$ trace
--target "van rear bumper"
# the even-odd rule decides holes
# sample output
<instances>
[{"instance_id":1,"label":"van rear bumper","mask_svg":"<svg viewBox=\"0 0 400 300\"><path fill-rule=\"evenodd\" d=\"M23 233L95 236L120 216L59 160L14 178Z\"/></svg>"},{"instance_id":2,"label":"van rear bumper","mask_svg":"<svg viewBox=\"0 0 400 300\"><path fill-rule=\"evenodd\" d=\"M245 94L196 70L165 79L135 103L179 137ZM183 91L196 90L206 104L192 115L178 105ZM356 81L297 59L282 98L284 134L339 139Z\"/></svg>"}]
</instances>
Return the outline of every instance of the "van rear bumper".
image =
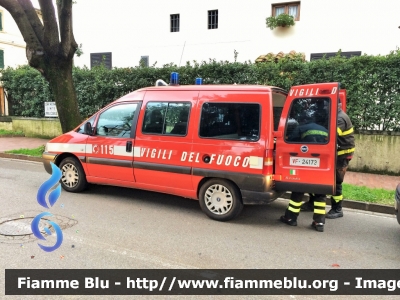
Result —
<instances>
[{"instance_id":1,"label":"van rear bumper","mask_svg":"<svg viewBox=\"0 0 400 300\"><path fill-rule=\"evenodd\" d=\"M278 192L273 190L266 192L258 192L246 190L241 190L243 204L248 205L259 205L266 204L270 203L284 194L286 192Z\"/></svg>"}]
</instances>

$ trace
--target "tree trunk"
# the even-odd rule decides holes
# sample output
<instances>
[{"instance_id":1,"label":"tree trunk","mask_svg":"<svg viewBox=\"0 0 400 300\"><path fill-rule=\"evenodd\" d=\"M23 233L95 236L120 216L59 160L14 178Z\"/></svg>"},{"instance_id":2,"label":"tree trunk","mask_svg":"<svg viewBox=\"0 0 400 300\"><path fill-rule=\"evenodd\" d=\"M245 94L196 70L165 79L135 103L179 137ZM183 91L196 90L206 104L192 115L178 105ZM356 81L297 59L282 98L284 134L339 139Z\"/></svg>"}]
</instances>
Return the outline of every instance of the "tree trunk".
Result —
<instances>
[{"instance_id":1,"label":"tree trunk","mask_svg":"<svg viewBox=\"0 0 400 300\"><path fill-rule=\"evenodd\" d=\"M8 115L10 116L14 116L14 107L13 103L14 103L13 99L11 95L7 93L6 95L5 93L5 98L7 98L8 110Z\"/></svg>"},{"instance_id":2,"label":"tree trunk","mask_svg":"<svg viewBox=\"0 0 400 300\"><path fill-rule=\"evenodd\" d=\"M73 59L67 60L55 57L50 59L46 63L43 74L48 81L53 95L55 98L58 114L63 134L77 127L82 122L77 103L77 98L72 76L72 71Z\"/></svg>"},{"instance_id":3,"label":"tree trunk","mask_svg":"<svg viewBox=\"0 0 400 300\"><path fill-rule=\"evenodd\" d=\"M26 55L30 66L38 70L46 79L49 83L53 96L55 100L62 130L65 133L75 128L82 121L80 115L78 107L76 94L72 77L73 58L78 46L74 38L72 26L72 8L73 0L59 0L55 1L45 0L38 0L41 10L41 19L38 15L30 0L0 0L0 5L8 11L16 23L26 43ZM58 18L56 17L55 3L57 8Z\"/></svg>"}]
</instances>

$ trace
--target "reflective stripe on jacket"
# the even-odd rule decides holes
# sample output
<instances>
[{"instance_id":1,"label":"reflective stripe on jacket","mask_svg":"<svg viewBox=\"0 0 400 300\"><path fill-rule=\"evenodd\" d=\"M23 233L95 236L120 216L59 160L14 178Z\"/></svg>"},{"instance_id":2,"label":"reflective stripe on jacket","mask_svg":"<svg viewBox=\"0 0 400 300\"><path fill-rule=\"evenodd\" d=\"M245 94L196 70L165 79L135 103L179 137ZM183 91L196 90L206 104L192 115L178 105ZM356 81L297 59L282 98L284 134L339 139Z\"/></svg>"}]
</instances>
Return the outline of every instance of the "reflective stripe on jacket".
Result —
<instances>
[{"instance_id":1,"label":"reflective stripe on jacket","mask_svg":"<svg viewBox=\"0 0 400 300\"><path fill-rule=\"evenodd\" d=\"M353 126L350 119L347 114L340 109L338 113L337 141L338 147L338 156L343 155L347 155L351 156L354 153L355 149L354 131Z\"/></svg>"}]
</instances>

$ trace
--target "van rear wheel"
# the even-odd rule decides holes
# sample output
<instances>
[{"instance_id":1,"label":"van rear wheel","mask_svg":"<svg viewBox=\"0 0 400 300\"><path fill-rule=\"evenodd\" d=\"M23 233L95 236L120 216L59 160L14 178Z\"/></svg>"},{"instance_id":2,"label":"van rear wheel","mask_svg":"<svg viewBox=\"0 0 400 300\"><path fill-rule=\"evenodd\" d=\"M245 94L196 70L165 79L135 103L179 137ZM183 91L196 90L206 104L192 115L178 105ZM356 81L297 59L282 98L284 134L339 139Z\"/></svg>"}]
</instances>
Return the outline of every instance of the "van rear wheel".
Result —
<instances>
[{"instance_id":1,"label":"van rear wheel","mask_svg":"<svg viewBox=\"0 0 400 300\"><path fill-rule=\"evenodd\" d=\"M59 167L62 173L61 181L61 185L63 189L69 192L80 192L86 189L87 185L86 175L80 162L76 158L72 157L67 157L61 161Z\"/></svg>"},{"instance_id":2,"label":"van rear wheel","mask_svg":"<svg viewBox=\"0 0 400 300\"><path fill-rule=\"evenodd\" d=\"M200 206L203 211L206 215L212 219L219 221L227 221L232 219L239 215L243 208L243 205L240 192L236 186L230 182L226 180L218 179L211 179L204 184L201 188L199 198Z\"/></svg>"}]
</instances>

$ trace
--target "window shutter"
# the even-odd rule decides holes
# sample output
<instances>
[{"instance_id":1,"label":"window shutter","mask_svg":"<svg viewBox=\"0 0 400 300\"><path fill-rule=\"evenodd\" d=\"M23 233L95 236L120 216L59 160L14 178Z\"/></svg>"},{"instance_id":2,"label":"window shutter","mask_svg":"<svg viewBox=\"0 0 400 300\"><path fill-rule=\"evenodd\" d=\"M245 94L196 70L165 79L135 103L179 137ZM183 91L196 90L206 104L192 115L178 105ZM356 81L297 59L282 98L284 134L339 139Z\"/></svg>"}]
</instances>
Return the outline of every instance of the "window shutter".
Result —
<instances>
[{"instance_id":1,"label":"window shutter","mask_svg":"<svg viewBox=\"0 0 400 300\"><path fill-rule=\"evenodd\" d=\"M149 65L149 56L141 56L140 63L141 66L144 67L148 67Z\"/></svg>"},{"instance_id":2,"label":"window shutter","mask_svg":"<svg viewBox=\"0 0 400 300\"><path fill-rule=\"evenodd\" d=\"M1 11L0 13L0 31L4 30L3 29L3 25L2 27L3 23L3 19L2 21L3 17L3 13Z\"/></svg>"},{"instance_id":3,"label":"window shutter","mask_svg":"<svg viewBox=\"0 0 400 300\"><path fill-rule=\"evenodd\" d=\"M90 54L91 68L103 64L106 68L111 69L112 69L112 53L110 52L106 52L108 53L92 53Z\"/></svg>"},{"instance_id":4,"label":"window shutter","mask_svg":"<svg viewBox=\"0 0 400 300\"><path fill-rule=\"evenodd\" d=\"M4 50L0 50L0 69L4 69Z\"/></svg>"},{"instance_id":5,"label":"window shutter","mask_svg":"<svg viewBox=\"0 0 400 300\"><path fill-rule=\"evenodd\" d=\"M310 60L314 60L321 59L325 56L327 58L335 57L338 54L335 52L331 52L329 53L312 53L310 56ZM352 51L348 52L341 52L341 56L343 56L347 58L349 58L353 56L361 56L362 52L360 51Z\"/></svg>"}]
</instances>

